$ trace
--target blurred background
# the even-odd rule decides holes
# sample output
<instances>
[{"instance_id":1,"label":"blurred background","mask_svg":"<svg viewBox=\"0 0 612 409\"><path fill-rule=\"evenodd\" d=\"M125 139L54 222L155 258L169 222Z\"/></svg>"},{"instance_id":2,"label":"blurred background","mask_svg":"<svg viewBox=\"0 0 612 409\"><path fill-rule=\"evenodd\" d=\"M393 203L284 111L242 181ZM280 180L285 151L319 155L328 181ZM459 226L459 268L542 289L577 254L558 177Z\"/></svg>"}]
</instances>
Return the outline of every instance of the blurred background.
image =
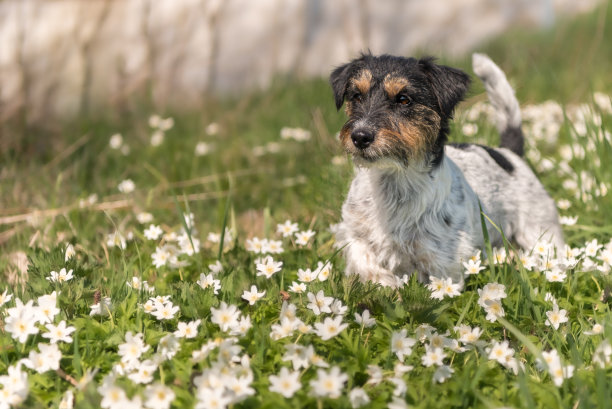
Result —
<instances>
[{"instance_id":1,"label":"blurred background","mask_svg":"<svg viewBox=\"0 0 612 409\"><path fill-rule=\"evenodd\" d=\"M326 80L331 69L365 51L417 56L432 55L471 74L471 52L487 52L507 74L522 105L553 100L565 104L591 103L595 91L609 95L612 90L612 12L606 0L148 0L0 0L0 247L47 246L70 239L95 247L100 238L109 233L108 217L119 229L128 229L143 210L165 218L179 202L212 230L218 230L230 196L233 226L259 236L271 217L306 220L322 229L339 220L339 209L353 172L350 160L341 152L335 137L345 119L343 112L337 112ZM496 144L497 132L486 121L473 136L460 128L467 108L487 99L477 80L459 110L451 139ZM528 158L556 160L558 140L572 146L574 139L559 107L552 139ZM569 195L562 187L564 175L541 174L556 199ZM609 175L593 160L590 164L603 180ZM597 224L598 213L590 213Z\"/></svg>"},{"instance_id":2,"label":"blurred background","mask_svg":"<svg viewBox=\"0 0 612 409\"><path fill-rule=\"evenodd\" d=\"M256 0L0 0L0 120L23 114L28 122L86 114L93 110L119 106L146 88L156 108L187 108L200 105L211 95L233 95L267 87L277 75L286 75L300 78L326 76L333 67L367 50L377 53L408 55L421 52L452 57L461 57L505 32L517 28L552 29L558 20L591 11L601 2L597 0L384 0Z\"/></svg>"}]
</instances>

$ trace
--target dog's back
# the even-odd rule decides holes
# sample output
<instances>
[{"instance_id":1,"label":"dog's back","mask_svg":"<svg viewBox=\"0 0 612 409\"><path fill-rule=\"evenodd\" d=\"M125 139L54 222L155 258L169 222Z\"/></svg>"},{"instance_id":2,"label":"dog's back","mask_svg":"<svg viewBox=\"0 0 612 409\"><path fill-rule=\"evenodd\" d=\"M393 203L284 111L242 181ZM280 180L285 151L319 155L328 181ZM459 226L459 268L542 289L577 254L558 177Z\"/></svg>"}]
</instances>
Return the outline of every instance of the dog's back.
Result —
<instances>
[{"instance_id":1,"label":"dog's back","mask_svg":"<svg viewBox=\"0 0 612 409\"><path fill-rule=\"evenodd\" d=\"M562 232L558 222L558 216L555 204L533 172L521 157L524 152L524 138L521 127L521 114L519 105L512 88L502 70L488 57L482 54L473 54L473 69L484 84L490 102L496 112L496 123L501 139L499 148L469 144L452 144L447 146L446 153L461 170L469 184L478 196L486 216L500 223L497 227L501 228L507 237L514 240L523 248L530 249L541 239L545 239L560 248L564 245ZM501 237L494 228L492 232L493 245L502 246Z\"/></svg>"}]
</instances>

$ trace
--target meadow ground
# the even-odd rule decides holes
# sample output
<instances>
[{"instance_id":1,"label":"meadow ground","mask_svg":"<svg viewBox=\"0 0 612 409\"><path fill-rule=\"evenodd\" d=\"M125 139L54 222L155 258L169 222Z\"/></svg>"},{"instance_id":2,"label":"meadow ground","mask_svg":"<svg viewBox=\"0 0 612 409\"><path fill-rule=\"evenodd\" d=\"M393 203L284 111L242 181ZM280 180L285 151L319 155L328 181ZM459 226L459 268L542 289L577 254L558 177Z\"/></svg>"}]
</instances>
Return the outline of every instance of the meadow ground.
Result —
<instances>
[{"instance_id":1,"label":"meadow ground","mask_svg":"<svg viewBox=\"0 0 612 409\"><path fill-rule=\"evenodd\" d=\"M612 249L612 153L611 12L605 5L595 13L559 24L549 32L514 32L483 49L506 70L523 105L528 159L559 206L569 249L555 256L543 242L530 252L487 248L465 267L471 273L462 289L444 281L422 285L413 280L393 291L343 275L343 261L334 248L330 225L335 223L353 171L349 160L340 150L335 136L345 117L335 110L326 80L279 79L270 90L210 102L198 112L153 112L142 97L116 111L32 129L18 120L3 124L0 182L0 407L126 408L359 407L612 407L612 316L610 309ZM458 109L451 140L496 144L497 138L481 86L475 82L470 98ZM470 71L466 61L444 61Z\"/></svg>"}]
</instances>

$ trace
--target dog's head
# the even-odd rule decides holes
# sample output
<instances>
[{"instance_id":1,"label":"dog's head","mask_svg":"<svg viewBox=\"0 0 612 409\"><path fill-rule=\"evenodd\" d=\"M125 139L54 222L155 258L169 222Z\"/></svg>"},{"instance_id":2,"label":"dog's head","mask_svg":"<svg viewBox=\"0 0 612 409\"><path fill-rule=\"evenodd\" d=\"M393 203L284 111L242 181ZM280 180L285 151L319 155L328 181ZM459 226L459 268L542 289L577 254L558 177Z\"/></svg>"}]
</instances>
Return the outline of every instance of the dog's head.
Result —
<instances>
[{"instance_id":1,"label":"dog's head","mask_svg":"<svg viewBox=\"0 0 612 409\"><path fill-rule=\"evenodd\" d=\"M432 58L416 59L385 55L377 57L370 55L364 55L334 70L329 78L338 110L346 101L346 112L349 118L340 132L340 139L346 151L351 154L358 165L391 164L403 166L414 164L436 167L443 158L443 149L448 131L448 122L457 103L462 100L469 86L470 80L468 75L458 69L436 64Z\"/></svg>"}]
</instances>

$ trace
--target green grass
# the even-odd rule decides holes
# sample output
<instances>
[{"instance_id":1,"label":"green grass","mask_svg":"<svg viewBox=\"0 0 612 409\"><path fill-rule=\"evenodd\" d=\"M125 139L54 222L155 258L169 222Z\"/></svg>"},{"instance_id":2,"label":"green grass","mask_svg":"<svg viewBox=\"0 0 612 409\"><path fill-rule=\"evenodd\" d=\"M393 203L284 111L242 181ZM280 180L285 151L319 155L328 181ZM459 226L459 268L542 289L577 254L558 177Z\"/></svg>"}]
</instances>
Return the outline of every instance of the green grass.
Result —
<instances>
[{"instance_id":1,"label":"green grass","mask_svg":"<svg viewBox=\"0 0 612 409\"><path fill-rule=\"evenodd\" d=\"M391 349L392 334L405 328L412 339L423 324L431 325L439 333L456 340L455 325L480 326L485 345L462 352L445 349L444 363L455 371L443 384L431 381L436 368L422 366L426 346L418 341L403 362L414 369L398 376L408 385L401 397L412 407L609 407L612 396L611 365L601 368L591 362L599 344L612 336L611 275L587 268L585 260L570 270L562 283L548 282L543 273L526 270L516 259L488 267L478 275L469 277L460 297L433 300L428 289L414 280L396 290L361 283L343 274L343 259L335 250L329 226L340 220L340 209L353 170L334 137L344 120L344 114L336 112L326 79L303 80L278 78L270 89L226 100L210 100L201 111L162 113L176 122L159 148L150 146L149 116L156 112L146 102L135 100L121 111L32 128L15 121L4 123L0 178L0 274L13 299L0 308L0 376L48 340L39 333L20 343L6 330L6 310L15 306L15 297L27 301L58 290L58 317L76 328L72 343L59 343L61 371L39 373L27 368L29 391L23 407L56 407L66 390L74 391L76 408L100 408L99 385L120 358L118 350L127 332L140 333L151 347L141 359L152 358L162 337L177 330L178 323L201 319L196 338L181 340L175 357L160 363L152 378L170 387L176 396L173 408L193 407L198 399L196 379L224 361L216 349L200 362L192 361L192 353L210 341L229 336L212 321L212 308L219 308L221 301L238 306L243 316L249 315L254 328L236 341L242 355L249 355L253 394L233 407L350 407L348 392L362 386L371 398L370 407L386 408L396 389L391 379L399 361ZM610 49L612 12L606 4L595 13L559 23L547 32L515 31L483 48L508 74L522 103L540 103L551 98L568 108L582 102L593 106L592 91L612 94ZM569 115L561 122L558 136L550 141L529 135L528 159L555 200L568 199L571 207L560 214L579 217L576 224L565 228L567 242L578 249L594 238L605 244L612 238L611 196L612 146L599 132L612 129L612 115L593 109L602 116L601 126L586 118L586 135L576 136L576 121ZM349 326L327 342L313 333L272 340L270 333L279 320L283 298L296 305L298 317L311 326L324 320L310 311L306 294L286 293L300 270L328 261L334 266L328 281L309 283L307 293L322 290L348 307L343 322ZM287 344L312 345L317 355L349 376L338 399L313 397L309 383L318 377L317 368L300 369L301 389L289 400L269 390L270 377L291 364L282 360ZM180 257L189 264L175 269L153 266L151 256L161 242L146 239L136 215L148 211L167 234L185 228L184 215L193 212L195 223L190 240L203 243L199 253ZM255 237L283 240L284 253L272 256L283 263L282 270L269 279L255 274L258 255L246 250L246 239ZM451 140L497 143L497 134L489 120L479 117L477 136L467 137L460 132L472 104L486 99L477 83L467 101L459 109ZM125 284L135 276L155 287L154 295L168 295L180 310L174 319L160 321L141 309L149 296ZM506 285L505 320L487 321L476 291L492 281ZM547 372L536 367L539 352L556 349L565 365L575 365L574 375L557 387ZM524 369L514 372L489 359L485 348L506 339ZM274 231L286 218L298 222L300 229L318 232L306 247L297 246L294 239L281 239ZM195 284L217 259L223 264L218 295ZM570 319L556 330L545 324L547 312L553 308L545 293L550 292ZM305 128L312 134L309 141L280 140L282 127ZM111 315L89 316L90 306L101 297L112 298ZM143 396L145 387L121 376L115 381L130 397ZM107 245L107 236L117 230L134 235L124 249ZM368 308L377 323L373 328L362 328L353 321L353 314ZM222 248L206 239L209 232L220 233L227 226L234 237ZM60 285L45 278L62 268L72 269L75 278ZM251 307L240 296L254 284L266 295ZM127 156L109 146L109 137L120 132L131 151ZM378 384L369 384L368 365L379 365L385 380ZM137 190L128 194L119 193L117 185L126 178L134 180ZM193 154L198 141L215 146L212 152L199 158ZM75 246L76 255L66 262L64 254L68 242ZM596 322L604 326L604 334L586 335ZM458 61L442 60L470 71L468 58ZM219 132L209 136L204 129L213 121L219 125ZM78 206L93 193L98 196L95 205ZM222 366L236 370L241 365L225 362ZM560 154L564 148L576 153L570 157ZM19 266L27 256L27 273Z\"/></svg>"}]
</instances>

